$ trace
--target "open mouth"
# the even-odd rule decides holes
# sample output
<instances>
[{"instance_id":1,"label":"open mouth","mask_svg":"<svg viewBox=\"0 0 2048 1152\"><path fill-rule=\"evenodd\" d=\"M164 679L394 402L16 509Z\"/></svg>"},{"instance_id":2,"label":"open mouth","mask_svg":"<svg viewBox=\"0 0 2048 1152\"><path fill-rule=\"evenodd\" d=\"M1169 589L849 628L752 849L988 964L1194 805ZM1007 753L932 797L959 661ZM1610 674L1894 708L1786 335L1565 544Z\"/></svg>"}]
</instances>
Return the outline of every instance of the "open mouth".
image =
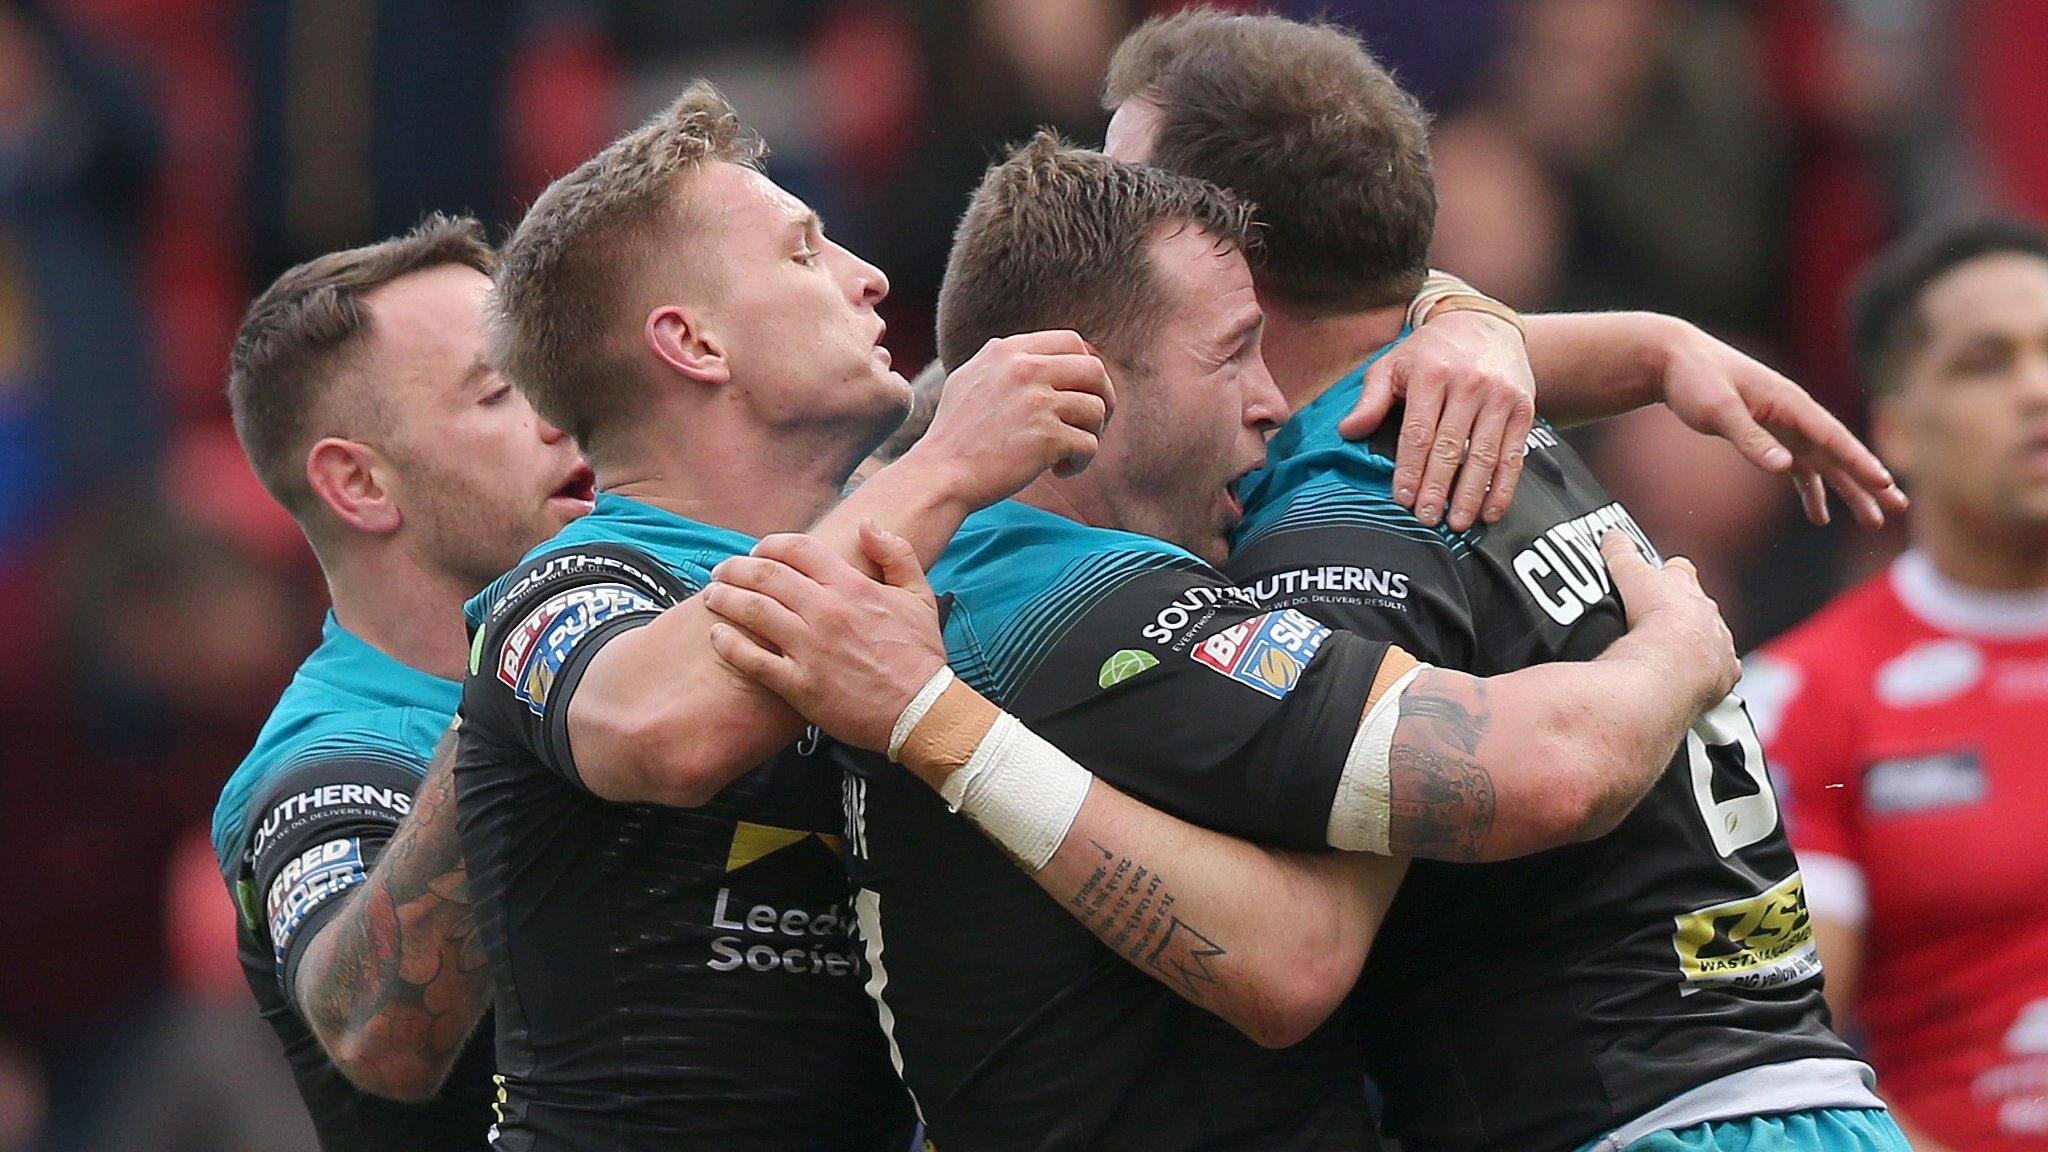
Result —
<instances>
[{"instance_id":1,"label":"open mouth","mask_svg":"<svg viewBox=\"0 0 2048 1152\"><path fill-rule=\"evenodd\" d=\"M1244 505L1241 489L1246 478L1264 466L1264 459L1259 459L1245 468L1224 485L1224 494L1226 503L1232 514L1234 519L1241 519L1244 514Z\"/></svg>"},{"instance_id":2,"label":"open mouth","mask_svg":"<svg viewBox=\"0 0 2048 1152\"><path fill-rule=\"evenodd\" d=\"M551 499L567 500L587 505L594 504L596 492L594 470L586 463L579 463L569 474L558 488L551 493Z\"/></svg>"}]
</instances>

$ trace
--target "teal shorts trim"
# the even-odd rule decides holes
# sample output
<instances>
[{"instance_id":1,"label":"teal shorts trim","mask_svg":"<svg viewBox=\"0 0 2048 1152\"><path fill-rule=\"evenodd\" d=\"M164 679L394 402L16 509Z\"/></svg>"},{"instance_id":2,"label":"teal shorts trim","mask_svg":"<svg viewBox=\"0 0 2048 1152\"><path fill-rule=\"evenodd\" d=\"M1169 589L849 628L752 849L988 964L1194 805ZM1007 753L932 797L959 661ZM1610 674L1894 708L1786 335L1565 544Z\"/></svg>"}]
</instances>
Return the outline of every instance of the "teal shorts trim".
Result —
<instances>
[{"instance_id":1,"label":"teal shorts trim","mask_svg":"<svg viewBox=\"0 0 2048 1152\"><path fill-rule=\"evenodd\" d=\"M1910 1145L1887 1111L1880 1109L1819 1109L1710 1122L1682 1129L1658 1131L1627 1145L1623 1152L1803 1152L1911 1152ZM1597 1147L1598 1141L1586 1145L1582 1152Z\"/></svg>"}]
</instances>

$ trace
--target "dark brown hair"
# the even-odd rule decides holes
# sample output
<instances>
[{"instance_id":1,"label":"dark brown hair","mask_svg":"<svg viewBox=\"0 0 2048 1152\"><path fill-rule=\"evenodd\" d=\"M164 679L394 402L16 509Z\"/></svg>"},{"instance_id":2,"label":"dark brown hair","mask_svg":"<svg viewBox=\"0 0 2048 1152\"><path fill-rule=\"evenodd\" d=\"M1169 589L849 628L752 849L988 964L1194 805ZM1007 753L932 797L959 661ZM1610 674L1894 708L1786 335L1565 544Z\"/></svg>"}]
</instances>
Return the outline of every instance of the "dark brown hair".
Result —
<instances>
[{"instance_id":1,"label":"dark brown hair","mask_svg":"<svg viewBox=\"0 0 2048 1152\"><path fill-rule=\"evenodd\" d=\"M473 218L434 214L406 234L371 245L323 255L286 271L252 303L238 330L230 357L228 392L235 429L257 475L274 497L304 524L315 500L305 475L307 451L335 415L334 389L355 367L374 324L363 300L365 295L406 275L446 265L461 265L490 276L497 266L481 224Z\"/></svg>"},{"instance_id":2,"label":"dark brown hair","mask_svg":"<svg viewBox=\"0 0 2048 1152\"><path fill-rule=\"evenodd\" d=\"M1144 23L1121 42L1109 68L1104 104L1112 109L1135 97L1156 105L1162 113L1148 162L1210 180L1257 205L1267 227L1257 268L1262 288L1283 304L1311 312L1348 311L1403 302L1413 296L1425 275L1437 208L1424 111L1352 34L1333 25L1192 9Z\"/></svg>"},{"instance_id":3,"label":"dark brown hair","mask_svg":"<svg viewBox=\"0 0 2048 1152\"><path fill-rule=\"evenodd\" d=\"M714 161L758 167L766 148L713 85L698 80L665 109L550 185L530 208L502 252L493 300L491 359L549 421L572 434L595 459L607 427L637 411L635 375L627 333L637 338L638 326L621 323L628 290L647 259L650 225L689 226L689 214L678 200L679 179Z\"/></svg>"},{"instance_id":4,"label":"dark brown hair","mask_svg":"<svg viewBox=\"0 0 2048 1152\"><path fill-rule=\"evenodd\" d=\"M1193 226L1243 250L1252 244L1251 209L1235 197L1204 181L1152 167L1125 164L1096 152L1075 149L1050 132L1041 132L987 172L957 230L938 300L939 355L949 369L958 367L991 339L1048 328L1072 328L1128 367L1143 369L1144 337L1169 306L1154 277L1145 245L1163 228Z\"/></svg>"},{"instance_id":5,"label":"dark brown hair","mask_svg":"<svg viewBox=\"0 0 2048 1152\"><path fill-rule=\"evenodd\" d=\"M1928 285L1961 266L1987 256L2015 254L2048 260L2048 231L2033 221L2011 217L1983 217L1933 222L1906 236L1877 257L1861 276L1849 305L1849 327L1858 368L1866 390L1876 397L1894 393L1904 380L1903 362L1930 336L1920 305Z\"/></svg>"}]
</instances>

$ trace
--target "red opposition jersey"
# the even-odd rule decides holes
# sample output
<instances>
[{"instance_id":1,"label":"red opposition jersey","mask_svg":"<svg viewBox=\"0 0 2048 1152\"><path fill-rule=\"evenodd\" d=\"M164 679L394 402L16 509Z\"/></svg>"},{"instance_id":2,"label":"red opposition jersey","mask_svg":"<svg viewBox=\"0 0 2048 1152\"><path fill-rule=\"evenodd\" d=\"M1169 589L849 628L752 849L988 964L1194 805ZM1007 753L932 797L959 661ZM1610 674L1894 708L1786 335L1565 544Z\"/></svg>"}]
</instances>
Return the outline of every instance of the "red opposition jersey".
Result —
<instances>
[{"instance_id":1,"label":"red opposition jersey","mask_svg":"<svg viewBox=\"0 0 2048 1152\"><path fill-rule=\"evenodd\" d=\"M2008 1152L2048 1150L2048 593L1977 592L1946 581L1923 554L1909 553L1750 660L1741 689L1763 737L1814 916L1861 926L1866 955L1857 1010L1882 1093L1914 1124L1954 1148Z\"/></svg>"}]
</instances>

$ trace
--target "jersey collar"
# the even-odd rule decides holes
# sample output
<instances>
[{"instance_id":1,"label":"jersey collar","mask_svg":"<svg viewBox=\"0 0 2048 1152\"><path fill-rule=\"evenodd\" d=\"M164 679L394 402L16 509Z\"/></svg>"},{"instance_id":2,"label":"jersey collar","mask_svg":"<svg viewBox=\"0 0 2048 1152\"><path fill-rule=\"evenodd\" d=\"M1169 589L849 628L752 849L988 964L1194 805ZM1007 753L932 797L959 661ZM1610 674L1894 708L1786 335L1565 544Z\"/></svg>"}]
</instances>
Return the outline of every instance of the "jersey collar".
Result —
<instances>
[{"instance_id":1,"label":"jersey collar","mask_svg":"<svg viewBox=\"0 0 2048 1152\"><path fill-rule=\"evenodd\" d=\"M599 493L592 512L568 525L557 537L529 553L529 560L568 543L598 542L617 539L659 550L710 549L733 555L745 555L759 541L737 531L682 516L642 501L612 493Z\"/></svg>"},{"instance_id":2,"label":"jersey collar","mask_svg":"<svg viewBox=\"0 0 2048 1152\"><path fill-rule=\"evenodd\" d=\"M1893 564L1890 574L1891 587L1903 605L1916 617L1942 631L1988 639L2032 639L2048 635L2048 590L2018 592L1990 591L1963 586L1942 575L1924 552L1910 549Z\"/></svg>"},{"instance_id":3,"label":"jersey collar","mask_svg":"<svg viewBox=\"0 0 2048 1152\"><path fill-rule=\"evenodd\" d=\"M1357 403L1362 393L1364 376L1375 363L1412 334L1412 328L1404 327L1395 339L1375 350L1360 364L1322 390L1320 394L1299 408L1271 439L1268 446L1269 463L1286 459L1302 451L1319 432L1342 439L1336 431L1338 425Z\"/></svg>"}]
</instances>

